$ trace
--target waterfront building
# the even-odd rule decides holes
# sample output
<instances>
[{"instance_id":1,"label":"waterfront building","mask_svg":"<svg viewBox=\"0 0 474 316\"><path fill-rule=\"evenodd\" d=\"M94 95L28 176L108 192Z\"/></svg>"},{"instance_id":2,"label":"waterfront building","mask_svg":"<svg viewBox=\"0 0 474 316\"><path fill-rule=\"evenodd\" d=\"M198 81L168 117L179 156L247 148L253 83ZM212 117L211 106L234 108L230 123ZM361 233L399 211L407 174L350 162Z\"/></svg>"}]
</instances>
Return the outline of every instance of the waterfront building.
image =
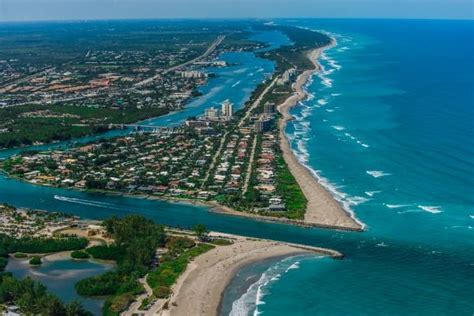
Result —
<instances>
[{"instance_id":1,"label":"waterfront building","mask_svg":"<svg viewBox=\"0 0 474 316\"><path fill-rule=\"evenodd\" d=\"M215 120L219 119L219 110L214 108L215 107L212 107L205 110L205 115L204 115L206 119L211 120Z\"/></svg>"},{"instance_id":2,"label":"waterfront building","mask_svg":"<svg viewBox=\"0 0 474 316\"><path fill-rule=\"evenodd\" d=\"M227 100L222 103L222 116L227 119L231 119L233 116L233 104L229 101Z\"/></svg>"},{"instance_id":3,"label":"waterfront building","mask_svg":"<svg viewBox=\"0 0 474 316\"><path fill-rule=\"evenodd\" d=\"M181 72L181 77L184 78L190 78L199 79L205 77L205 74L203 72L197 71L185 71Z\"/></svg>"},{"instance_id":4,"label":"waterfront building","mask_svg":"<svg viewBox=\"0 0 474 316\"><path fill-rule=\"evenodd\" d=\"M288 84L295 80L296 74L296 69L292 68L284 72L281 79L278 82L278 84L283 85Z\"/></svg>"},{"instance_id":5,"label":"waterfront building","mask_svg":"<svg viewBox=\"0 0 474 316\"><path fill-rule=\"evenodd\" d=\"M261 133L269 131L271 128L272 121L271 118L264 116L262 117L261 117L256 121L255 122L255 130L259 133Z\"/></svg>"},{"instance_id":6,"label":"waterfront building","mask_svg":"<svg viewBox=\"0 0 474 316\"><path fill-rule=\"evenodd\" d=\"M264 105L264 114L269 115L271 115L275 113L275 103L270 102L266 102Z\"/></svg>"}]
</instances>

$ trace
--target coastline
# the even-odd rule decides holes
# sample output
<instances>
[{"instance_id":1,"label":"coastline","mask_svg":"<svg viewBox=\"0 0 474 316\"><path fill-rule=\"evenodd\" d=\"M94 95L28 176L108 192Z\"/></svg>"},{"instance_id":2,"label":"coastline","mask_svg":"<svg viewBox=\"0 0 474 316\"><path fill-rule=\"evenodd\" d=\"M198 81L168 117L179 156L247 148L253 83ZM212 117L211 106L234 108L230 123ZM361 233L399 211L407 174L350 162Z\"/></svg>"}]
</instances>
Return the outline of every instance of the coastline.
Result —
<instances>
[{"instance_id":1,"label":"coastline","mask_svg":"<svg viewBox=\"0 0 474 316\"><path fill-rule=\"evenodd\" d=\"M286 125L293 118L289 111L301 101L305 99L308 95L304 88L308 81L313 75L321 70L321 66L318 61L321 54L324 50L331 48L336 45L334 40L328 45L311 51L306 55L314 63L314 69L308 70L304 72L298 77L296 82L293 87L294 93L284 102L278 106L278 110L282 116L279 123L280 147L283 153L283 157L291 173L292 173L304 194L308 202L304 220L305 223L324 227L338 227L342 229L362 231L364 227L350 212L346 211L332 195L326 189L311 172L307 167L301 164L293 152L288 138L285 132Z\"/></svg>"},{"instance_id":2,"label":"coastline","mask_svg":"<svg viewBox=\"0 0 474 316\"><path fill-rule=\"evenodd\" d=\"M190 263L184 273L173 287L173 293L169 300L169 310L162 311L161 315L218 315L223 294L236 273L244 266L263 260L305 254L329 255L335 258L341 258L342 254L329 249L308 247L272 241L251 239L230 235L225 236L235 238L233 245L219 246L200 256ZM216 234L221 236L224 234Z\"/></svg>"},{"instance_id":3,"label":"coastline","mask_svg":"<svg viewBox=\"0 0 474 316\"><path fill-rule=\"evenodd\" d=\"M308 222L305 220L300 220L290 219L283 217L275 217L256 214L243 211L239 211L213 201L167 196L160 196L137 193L127 193L115 191L103 190L97 190L79 189L72 187L59 187L46 184L35 183L22 178L10 175L3 170L0 169L0 174L5 175L7 179L11 179L23 182L37 186L42 186L56 188L60 188L76 192L103 194L103 195L116 196L122 196L130 198L153 200L170 203L179 203L197 206L207 207L209 212L217 213L224 215L250 218L254 220L300 226L309 228L314 227L325 229L332 229L344 231L363 231L362 227L358 226L353 227L345 225L329 224L314 222Z\"/></svg>"}]
</instances>

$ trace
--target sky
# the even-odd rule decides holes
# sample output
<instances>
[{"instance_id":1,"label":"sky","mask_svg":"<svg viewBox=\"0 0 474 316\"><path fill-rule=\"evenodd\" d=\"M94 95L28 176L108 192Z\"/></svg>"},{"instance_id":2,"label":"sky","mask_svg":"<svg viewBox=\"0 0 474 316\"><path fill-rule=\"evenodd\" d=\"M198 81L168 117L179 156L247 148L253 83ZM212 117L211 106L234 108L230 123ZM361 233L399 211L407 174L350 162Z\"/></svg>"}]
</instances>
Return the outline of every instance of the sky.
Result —
<instances>
[{"instance_id":1,"label":"sky","mask_svg":"<svg viewBox=\"0 0 474 316\"><path fill-rule=\"evenodd\" d=\"M474 0L0 0L0 21L59 20L112 19L163 18L263 18L296 17L347 18L413 18L436 19L474 19Z\"/></svg>"}]
</instances>

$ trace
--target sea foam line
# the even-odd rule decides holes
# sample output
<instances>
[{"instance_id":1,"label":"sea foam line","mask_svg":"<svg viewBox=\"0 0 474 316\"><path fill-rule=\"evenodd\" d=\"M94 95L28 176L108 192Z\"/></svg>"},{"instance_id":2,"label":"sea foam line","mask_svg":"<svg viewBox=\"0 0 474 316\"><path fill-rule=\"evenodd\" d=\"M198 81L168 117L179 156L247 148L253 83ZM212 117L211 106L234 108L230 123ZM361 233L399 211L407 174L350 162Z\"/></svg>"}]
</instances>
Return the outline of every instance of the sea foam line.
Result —
<instances>
[{"instance_id":1,"label":"sea foam line","mask_svg":"<svg viewBox=\"0 0 474 316\"><path fill-rule=\"evenodd\" d=\"M375 178L383 177L385 176L389 176L392 174L388 173L384 172L385 171L373 170L369 170L365 172Z\"/></svg>"},{"instance_id":2,"label":"sea foam line","mask_svg":"<svg viewBox=\"0 0 474 316\"><path fill-rule=\"evenodd\" d=\"M253 315L257 315L262 314L258 307L265 304L264 298L268 293L266 290L268 286L277 281L279 281L283 274L285 274L293 270L299 269L301 260L307 257L306 255L300 255L288 257L273 264L266 270L256 282L252 284L240 298L233 302L231 311L229 315L232 316L248 316L252 310L254 310ZM316 259L323 258L323 256L312 256L307 258Z\"/></svg>"},{"instance_id":3,"label":"sea foam line","mask_svg":"<svg viewBox=\"0 0 474 316\"><path fill-rule=\"evenodd\" d=\"M357 197L359 196L352 197L340 191L327 179L321 176L319 172L316 171L307 164L309 156L309 153L304 142L300 141L296 143L298 151L292 150L297 159L303 166L307 168L310 172L317 180L333 197L337 201L342 204L343 208L351 217L355 221L364 229L366 226L364 223L357 219L353 210L352 210L351 206L355 206L370 200L363 197ZM327 88L332 87L333 80L326 77L327 72L325 71L324 67L321 63L321 72L316 72L312 74L309 80L313 80L315 76L318 77ZM324 31L324 33L330 36L334 42L334 47L338 45L334 35ZM306 94L308 94L309 83L306 83L303 88ZM294 136L292 137L285 133L287 138L294 144L295 138ZM328 112L334 112L334 109L324 109ZM328 58L326 53L325 58ZM303 102L298 103L303 105Z\"/></svg>"},{"instance_id":4,"label":"sea foam line","mask_svg":"<svg viewBox=\"0 0 474 316\"><path fill-rule=\"evenodd\" d=\"M418 205L418 209L419 208L427 212L434 213L432 214L437 214L443 212L440 206L428 206Z\"/></svg>"}]
</instances>

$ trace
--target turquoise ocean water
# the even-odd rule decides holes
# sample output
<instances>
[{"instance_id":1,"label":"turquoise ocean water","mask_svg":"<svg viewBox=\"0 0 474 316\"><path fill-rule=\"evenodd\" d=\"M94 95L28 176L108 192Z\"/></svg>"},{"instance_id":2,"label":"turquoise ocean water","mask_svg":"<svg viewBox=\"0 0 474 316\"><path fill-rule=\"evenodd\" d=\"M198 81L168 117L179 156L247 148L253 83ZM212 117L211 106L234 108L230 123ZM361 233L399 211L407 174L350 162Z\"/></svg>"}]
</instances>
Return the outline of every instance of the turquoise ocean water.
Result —
<instances>
[{"instance_id":1,"label":"turquoise ocean water","mask_svg":"<svg viewBox=\"0 0 474 316\"><path fill-rule=\"evenodd\" d=\"M337 40L337 46L325 52L321 57L323 71L308 84L307 90L312 96L291 111L296 119L287 127L287 134L301 162L307 165L327 188L360 220L365 223L368 230L343 262L310 257L287 259L271 264L259 279L242 294L227 292L228 301L233 301L232 314L301 315L383 314L388 315L472 315L474 311L474 265L472 254L474 243L474 49L473 21L462 21L300 20L280 22L327 32ZM244 280L236 278L232 287L238 287Z\"/></svg>"},{"instance_id":2,"label":"turquoise ocean water","mask_svg":"<svg viewBox=\"0 0 474 316\"><path fill-rule=\"evenodd\" d=\"M305 315L473 315L474 309L474 100L473 21L327 20L286 20L275 22L329 32L338 42L337 46L325 52L321 59L325 71L312 79L307 88L312 97L292 110L296 118L286 131L298 156L350 211L366 225L366 232L358 233L303 228L260 222L210 213L206 208L183 204L161 202L108 195L91 194L61 189L38 187L0 176L0 200L21 206L67 211L88 218L102 218L113 214L140 213L168 225L189 227L196 223L204 223L214 230L334 248L346 254L346 259L339 261L311 256L269 261L245 268L234 280L226 293L223 308L226 314ZM218 94L199 106L203 109L227 98L242 102L255 84L249 74L271 72L272 66L249 54L233 56L242 59L239 66L250 70L234 69L231 82L240 84L226 91L225 96ZM217 86L230 84L223 81L204 88L210 94ZM174 117L167 117L158 124L172 124ZM8 156L12 151L1 153Z\"/></svg>"}]
</instances>

